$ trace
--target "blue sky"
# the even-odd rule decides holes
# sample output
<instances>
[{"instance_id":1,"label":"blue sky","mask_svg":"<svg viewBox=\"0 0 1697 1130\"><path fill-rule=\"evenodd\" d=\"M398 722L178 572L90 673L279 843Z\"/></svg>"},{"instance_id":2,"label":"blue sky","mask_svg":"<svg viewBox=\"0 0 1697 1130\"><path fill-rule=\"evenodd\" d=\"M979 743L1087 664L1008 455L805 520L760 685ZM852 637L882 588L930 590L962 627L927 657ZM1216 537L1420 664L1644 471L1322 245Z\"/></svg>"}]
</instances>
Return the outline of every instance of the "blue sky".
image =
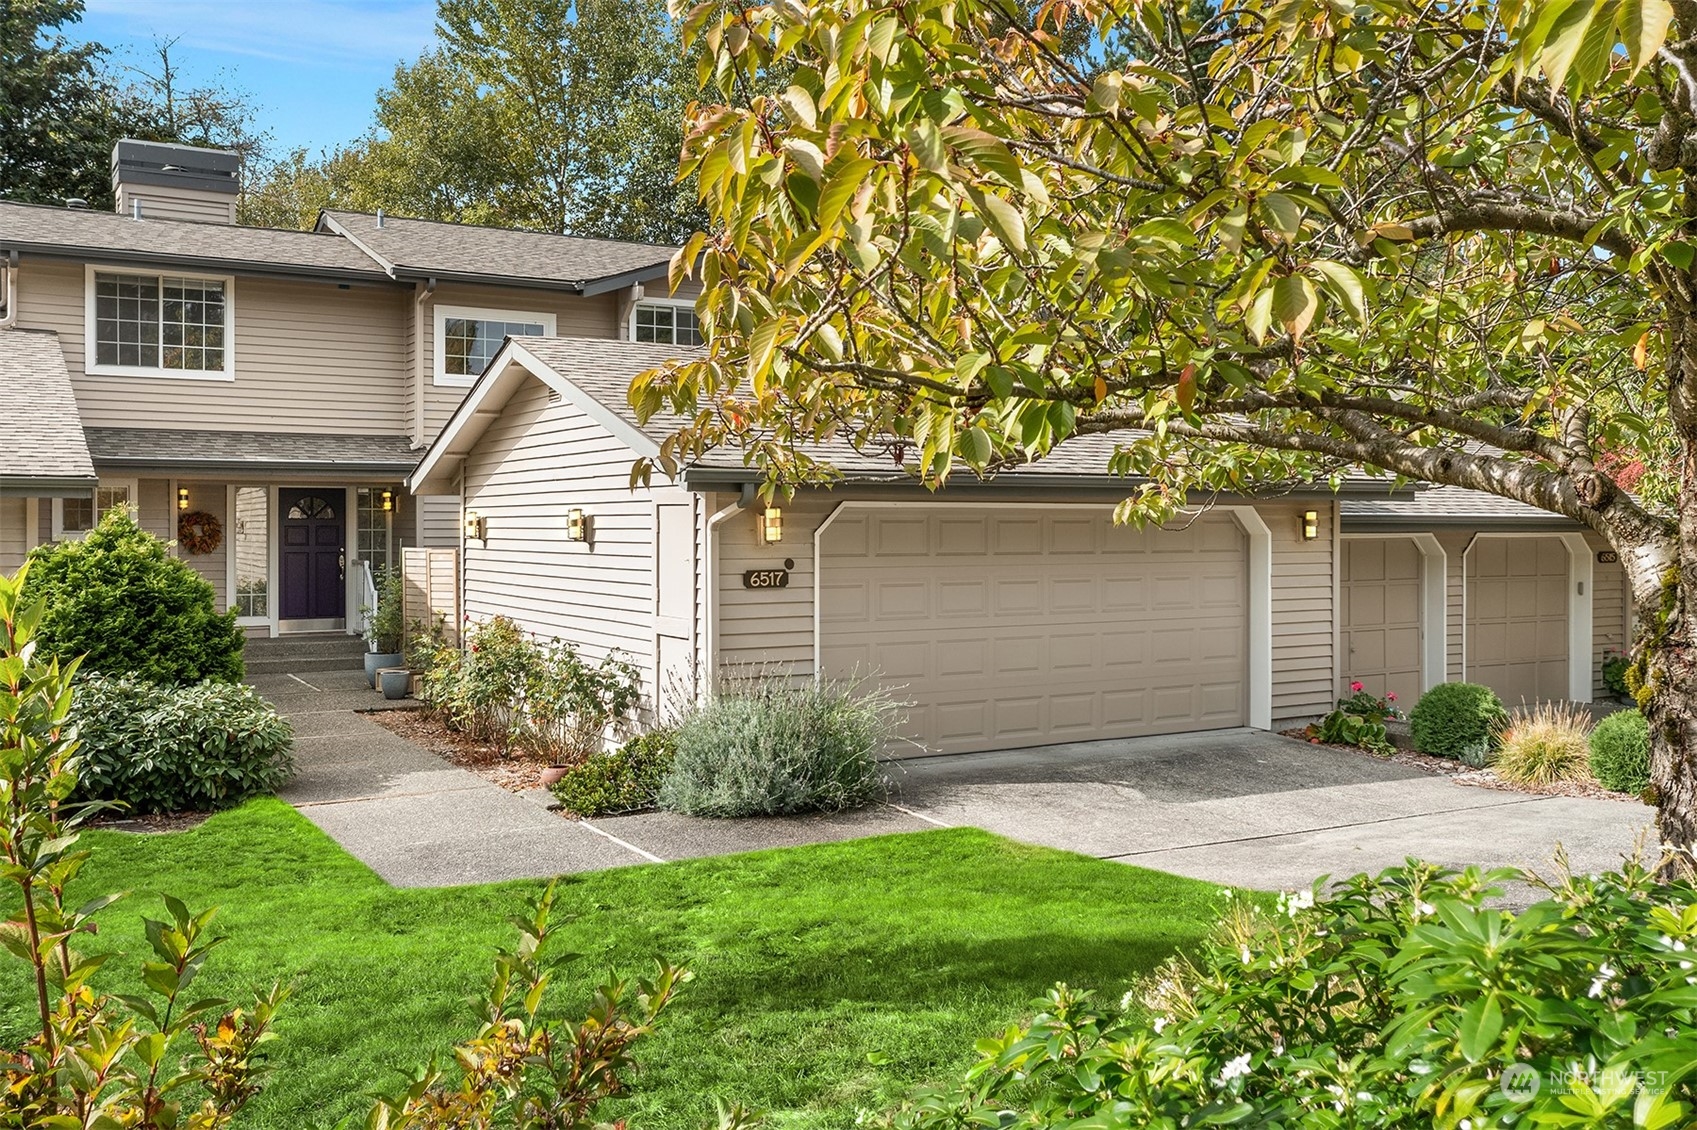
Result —
<instances>
[{"instance_id":1,"label":"blue sky","mask_svg":"<svg viewBox=\"0 0 1697 1130\"><path fill-rule=\"evenodd\" d=\"M314 154L362 134L371 121L376 91L390 81L396 62L413 60L433 40L435 0L88 0L84 21L66 29L69 38L98 41L113 49L111 63L141 65L151 62L153 40L179 38L172 56L190 87L215 83L247 91L259 112L259 127L273 132L279 153L302 145Z\"/></svg>"}]
</instances>

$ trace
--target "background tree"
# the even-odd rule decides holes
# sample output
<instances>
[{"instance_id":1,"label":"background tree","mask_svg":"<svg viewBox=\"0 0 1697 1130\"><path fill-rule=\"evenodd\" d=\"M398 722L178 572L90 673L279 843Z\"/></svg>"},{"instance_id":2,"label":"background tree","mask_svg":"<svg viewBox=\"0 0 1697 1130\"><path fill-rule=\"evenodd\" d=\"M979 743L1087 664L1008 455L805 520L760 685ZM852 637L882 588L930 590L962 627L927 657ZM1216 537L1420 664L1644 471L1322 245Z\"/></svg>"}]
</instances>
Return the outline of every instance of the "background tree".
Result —
<instances>
[{"instance_id":1,"label":"background tree","mask_svg":"<svg viewBox=\"0 0 1697 1130\"><path fill-rule=\"evenodd\" d=\"M780 486L831 474L806 456L808 443L830 436L888 452L928 483L1039 459L1080 433L1114 433L1113 471L1140 477L1119 516L1161 520L1192 497L1323 479L1351 467L1491 492L1575 519L1619 549L1638 611L1637 692L1654 734L1652 789L1665 842L1689 849L1697 839L1697 416L1697 4L1694 0L1464 0L1458 3L1235 0L1203 7L1151 0L1054 0L1032 11L1008 0L847 0L826 6L701 4L685 26L716 102L694 110L684 156L714 220L677 258L676 273L699 261L710 356L637 381L631 400L645 414L668 404L689 416L661 453L665 465L713 443L743 443ZM1077 23L1132 55L1119 65L1084 68L1063 46ZM1610 471L1633 463L1670 468L1662 491L1627 492ZM793 77L782 94L744 98L754 77L780 68Z\"/></svg>"}]
</instances>

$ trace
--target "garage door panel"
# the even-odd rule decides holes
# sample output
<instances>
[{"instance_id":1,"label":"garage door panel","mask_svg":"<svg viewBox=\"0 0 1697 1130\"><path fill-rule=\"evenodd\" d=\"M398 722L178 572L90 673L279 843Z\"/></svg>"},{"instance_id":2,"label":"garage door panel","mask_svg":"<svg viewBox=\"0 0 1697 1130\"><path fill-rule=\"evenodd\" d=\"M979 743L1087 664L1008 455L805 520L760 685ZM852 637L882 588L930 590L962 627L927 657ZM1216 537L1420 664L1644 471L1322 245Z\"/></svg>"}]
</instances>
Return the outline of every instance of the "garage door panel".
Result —
<instances>
[{"instance_id":1,"label":"garage door panel","mask_svg":"<svg viewBox=\"0 0 1697 1130\"><path fill-rule=\"evenodd\" d=\"M1383 588L1383 619L1389 623L1402 624L1419 623L1421 595L1418 583L1390 583Z\"/></svg>"},{"instance_id":2,"label":"garage door panel","mask_svg":"<svg viewBox=\"0 0 1697 1130\"><path fill-rule=\"evenodd\" d=\"M1421 580L1423 563L1418 547L1410 538L1345 538L1340 555L1340 605L1345 657L1339 694L1345 694L1348 682L1359 681L1376 694L1395 693L1403 701L1414 701L1421 688Z\"/></svg>"},{"instance_id":3,"label":"garage door panel","mask_svg":"<svg viewBox=\"0 0 1697 1130\"><path fill-rule=\"evenodd\" d=\"M870 605L869 583L864 581L838 581L822 582L820 586L821 606L820 614L823 621L839 621L851 623L862 623L868 618Z\"/></svg>"},{"instance_id":4,"label":"garage door panel","mask_svg":"<svg viewBox=\"0 0 1697 1130\"><path fill-rule=\"evenodd\" d=\"M1180 532L1113 527L1107 513L989 512L971 515L915 508L894 524L875 514L865 517L867 556L832 558L830 546L854 547L862 539L821 537L821 599L837 593L856 608L870 600L871 617L821 610L821 656L827 673L870 659L887 685L907 684L899 696L914 701L904 733L936 753L1244 724L1246 650L1244 539L1231 518L1212 514ZM973 548L980 533L990 552L954 552ZM921 525L926 553L917 559L906 552L921 543ZM885 544L904 552L880 556Z\"/></svg>"},{"instance_id":5,"label":"garage door panel","mask_svg":"<svg viewBox=\"0 0 1697 1130\"><path fill-rule=\"evenodd\" d=\"M1555 537L1515 538L1480 536L1469 551L1467 569L1466 678L1490 686L1507 704L1564 698L1568 690L1568 558L1565 543Z\"/></svg>"}]
</instances>

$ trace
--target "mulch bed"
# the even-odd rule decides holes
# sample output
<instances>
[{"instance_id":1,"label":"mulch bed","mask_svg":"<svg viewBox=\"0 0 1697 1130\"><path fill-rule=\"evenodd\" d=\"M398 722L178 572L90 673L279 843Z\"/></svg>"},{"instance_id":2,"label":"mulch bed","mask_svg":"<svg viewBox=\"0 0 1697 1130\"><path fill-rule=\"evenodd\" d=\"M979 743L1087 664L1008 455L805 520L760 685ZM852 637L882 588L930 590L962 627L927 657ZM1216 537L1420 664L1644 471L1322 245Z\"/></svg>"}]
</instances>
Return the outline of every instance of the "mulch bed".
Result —
<instances>
[{"instance_id":1,"label":"mulch bed","mask_svg":"<svg viewBox=\"0 0 1697 1130\"><path fill-rule=\"evenodd\" d=\"M542 787L540 776L549 763L520 749L512 749L504 754L495 747L475 740L460 732L452 731L428 710L409 709L374 711L366 714L370 719L455 765L464 768L509 791L520 792Z\"/></svg>"},{"instance_id":2,"label":"mulch bed","mask_svg":"<svg viewBox=\"0 0 1697 1130\"><path fill-rule=\"evenodd\" d=\"M1477 769L1452 759L1437 757L1401 748L1387 756L1374 754L1355 746L1344 744L1312 742L1301 727L1281 732L1285 736L1378 761L1409 766L1431 774L1446 777L1460 784L1500 791L1532 795L1547 795L1641 803L1639 796L1609 790L1594 781L1556 783L1540 787L1512 783L1502 779L1492 768Z\"/></svg>"},{"instance_id":3,"label":"mulch bed","mask_svg":"<svg viewBox=\"0 0 1697 1130\"><path fill-rule=\"evenodd\" d=\"M207 812L186 812L178 813L143 815L113 815L92 820L87 826L104 830L143 834L169 833L192 829L205 821L212 814Z\"/></svg>"}]
</instances>

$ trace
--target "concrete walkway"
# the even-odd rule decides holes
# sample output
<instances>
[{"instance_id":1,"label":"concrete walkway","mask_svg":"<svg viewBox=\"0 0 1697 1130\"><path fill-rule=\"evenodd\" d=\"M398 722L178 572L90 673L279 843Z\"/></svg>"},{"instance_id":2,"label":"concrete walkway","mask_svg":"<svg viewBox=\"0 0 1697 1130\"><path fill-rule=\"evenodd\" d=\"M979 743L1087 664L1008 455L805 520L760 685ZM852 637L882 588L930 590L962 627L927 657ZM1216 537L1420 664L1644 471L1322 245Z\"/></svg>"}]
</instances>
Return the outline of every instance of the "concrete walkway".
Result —
<instances>
[{"instance_id":1,"label":"concrete walkway","mask_svg":"<svg viewBox=\"0 0 1697 1130\"><path fill-rule=\"evenodd\" d=\"M1304 887L1319 875L1375 871L1417 856L1452 865L1519 866L1546 872L1559 842L1579 871L1609 868L1632 850L1653 815L1643 806L1615 801L1541 797L1465 786L1410 768L1248 729L982 754L914 759L894 765L892 803L842 815L720 821L657 813L572 822L546 810L549 795L519 796L446 762L358 713L386 706L355 671L259 676L254 684L294 722L300 773L281 795L391 884L433 886L551 875L951 826L974 826L1023 841L1261 890Z\"/></svg>"}]
</instances>

